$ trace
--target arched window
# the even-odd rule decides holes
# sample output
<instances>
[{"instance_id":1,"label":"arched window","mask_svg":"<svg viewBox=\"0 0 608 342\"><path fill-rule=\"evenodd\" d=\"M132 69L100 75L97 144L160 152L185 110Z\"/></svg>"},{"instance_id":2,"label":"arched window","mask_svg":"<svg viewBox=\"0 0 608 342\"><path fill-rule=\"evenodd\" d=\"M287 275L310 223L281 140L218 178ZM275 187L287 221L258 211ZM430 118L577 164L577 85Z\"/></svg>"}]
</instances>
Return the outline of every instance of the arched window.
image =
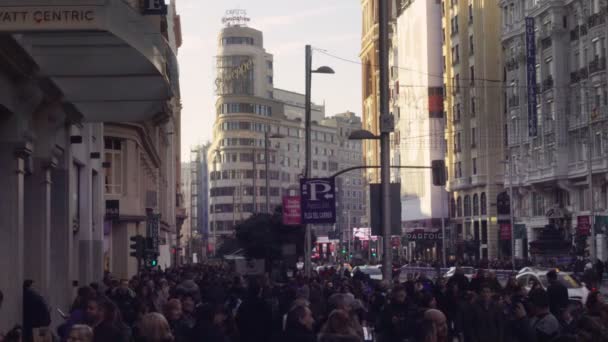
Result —
<instances>
[{"instance_id":1,"label":"arched window","mask_svg":"<svg viewBox=\"0 0 608 342\"><path fill-rule=\"evenodd\" d=\"M478 216L479 214L479 198L477 194L474 194L473 197L473 216Z\"/></svg>"},{"instance_id":2,"label":"arched window","mask_svg":"<svg viewBox=\"0 0 608 342\"><path fill-rule=\"evenodd\" d=\"M456 217L456 202L454 198L451 199L450 208L450 217Z\"/></svg>"},{"instance_id":3,"label":"arched window","mask_svg":"<svg viewBox=\"0 0 608 342\"><path fill-rule=\"evenodd\" d=\"M471 200L469 195L466 195L464 198L464 216L466 217L471 216Z\"/></svg>"},{"instance_id":4,"label":"arched window","mask_svg":"<svg viewBox=\"0 0 608 342\"><path fill-rule=\"evenodd\" d=\"M481 215L487 215L487 201L485 192L483 193L481 193Z\"/></svg>"},{"instance_id":5,"label":"arched window","mask_svg":"<svg viewBox=\"0 0 608 342\"><path fill-rule=\"evenodd\" d=\"M460 196L457 199L457 217L462 217L462 200Z\"/></svg>"}]
</instances>

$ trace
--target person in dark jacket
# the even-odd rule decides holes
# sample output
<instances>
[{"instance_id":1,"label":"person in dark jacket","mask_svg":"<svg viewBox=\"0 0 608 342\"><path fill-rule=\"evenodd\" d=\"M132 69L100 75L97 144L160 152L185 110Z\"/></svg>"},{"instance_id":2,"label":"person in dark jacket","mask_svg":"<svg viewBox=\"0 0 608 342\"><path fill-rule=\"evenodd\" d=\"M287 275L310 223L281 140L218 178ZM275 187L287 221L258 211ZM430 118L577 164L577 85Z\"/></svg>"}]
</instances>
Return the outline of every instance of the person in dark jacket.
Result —
<instances>
[{"instance_id":1,"label":"person in dark jacket","mask_svg":"<svg viewBox=\"0 0 608 342\"><path fill-rule=\"evenodd\" d=\"M486 284L482 284L478 300L472 306L469 313L470 317L470 326L467 328L472 342L483 342L487 341L498 342L503 342L503 328L504 316L502 311L492 299L493 293L490 285Z\"/></svg>"},{"instance_id":2,"label":"person in dark jacket","mask_svg":"<svg viewBox=\"0 0 608 342\"><path fill-rule=\"evenodd\" d=\"M313 328L314 321L311 310L307 306L301 305L296 305L288 312L286 322L285 331L283 335L282 341L299 342L316 342L316 337Z\"/></svg>"},{"instance_id":3,"label":"person in dark jacket","mask_svg":"<svg viewBox=\"0 0 608 342\"><path fill-rule=\"evenodd\" d=\"M88 301L86 314L88 325L93 329L94 335L93 342L128 342L130 339L130 333L129 329L122 321L119 310L113 302L104 298L95 298Z\"/></svg>"},{"instance_id":4,"label":"person in dark jacket","mask_svg":"<svg viewBox=\"0 0 608 342\"><path fill-rule=\"evenodd\" d=\"M47 327L51 324L50 312L47 304L43 297L32 288L33 282L32 280L25 280L23 286L23 342L31 342L33 339L33 329L38 328Z\"/></svg>"},{"instance_id":5,"label":"person in dark jacket","mask_svg":"<svg viewBox=\"0 0 608 342\"><path fill-rule=\"evenodd\" d=\"M387 304L382 312L378 330L383 336L383 341L402 341L407 338L413 336L414 325L414 321L417 310L416 305L410 300L408 300L405 288L401 287L396 287L393 291L391 301Z\"/></svg>"},{"instance_id":6,"label":"person in dark jacket","mask_svg":"<svg viewBox=\"0 0 608 342\"><path fill-rule=\"evenodd\" d=\"M249 285L248 292L248 296L239 307L237 312L236 319L237 326L241 336L241 342L248 342L267 341L271 338L272 322L272 310L261 297L262 290L258 283L253 282Z\"/></svg>"},{"instance_id":7,"label":"person in dark jacket","mask_svg":"<svg viewBox=\"0 0 608 342\"><path fill-rule=\"evenodd\" d=\"M568 290L565 286L558 281L558 276L556 270L552 270L547 273L547 277L549 284L547 288L547 294L549 299L550 309L551 313L556 317L561 317L561 311L567 307L569 302Z\"/></svg>"},{"instance_id":8,"label":"person in dark jacket","mask_svg":"<svg viewBox=\"0 0 608 342\"><path fill-rule=\"evenodd\" d=\"M469 287L469 281L464 272L461 268L457 267L455 270L455 274L449 279L446 285L448 288L452 287L455 282L458 286L458 288L462 294L466 293Z\"/></svg>"},{"instance_id":9,"label":"person in dark jacket","mask_svg":"<svg viewBox=\"0 0 608 342\"><path fill-rule=\"evenodd\" d=\"M124 321L127 325L132 326L135 321L137 317L137 309L136 296L134 292L129 288L129 283L127 279L122 279L119 284L119 286L112 291L109 297L118 307L121 313L122 317Z\"/></svg>"},{"instance_id":10,"label":"person in dark jacket","mask_svg":"<svg viewBox=\"0 0 608 342\"><path fill-rule=\"evenodd\" d=\"M171 329L172 335L174 336L175 342L190 342L191 330L183 319L183 314L181 302L177 299L172 299L167 302L164 309L165 315Z\"/></svg>"},{"instance_id":11,"label":"person in dark jacket","mask_svg":"<svg viewBox=\"0 0 608 342\"><path fill-rule=\"evenodd\" d=\"M599 259L597 259L595 264L595 268L596 274L598 278L598 284L601 286L603 278L604 272L604 263Z\"/></svg>"}]
</instances>

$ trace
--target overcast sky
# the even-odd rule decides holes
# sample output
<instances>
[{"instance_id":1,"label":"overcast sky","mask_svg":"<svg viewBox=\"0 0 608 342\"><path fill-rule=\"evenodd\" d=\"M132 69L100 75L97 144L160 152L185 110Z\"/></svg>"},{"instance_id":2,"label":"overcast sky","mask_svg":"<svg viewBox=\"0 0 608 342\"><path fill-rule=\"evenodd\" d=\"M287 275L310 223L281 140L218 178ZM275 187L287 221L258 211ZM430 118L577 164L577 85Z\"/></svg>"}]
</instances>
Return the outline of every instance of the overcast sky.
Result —
<instances>
[{"instance_id":1,"label":"overcast sky","mask_svg":"<svg viewBox=\"0 0 608 342\"><path fill-rule=\"evenodd\" d=\"M304 92L304 46L309 43L315 48L322 49L331 54L351 60L357 61L360 48L361 22L360 0L308 0L304 1L282 0L221 0L177 0L178 11L182 20L183 45L179 51L180 71L183 109L182 114L182 161L188 161L190 147L211 140L213 123L215 119L214 108L215 101L213 83L217 36L222 27L221 19L227 9L245 9L251 19L249 26L263 31L266 51L274 55L274 87L300 92ZM329 65L336 71L336 75L314 75L312 97L314 103L326 103L326 114L331 115L349 110L361 115L361 74L359 65L336 59L318 52L313 53L313 68L323 65Z\"/></svg>"}]
</instances>

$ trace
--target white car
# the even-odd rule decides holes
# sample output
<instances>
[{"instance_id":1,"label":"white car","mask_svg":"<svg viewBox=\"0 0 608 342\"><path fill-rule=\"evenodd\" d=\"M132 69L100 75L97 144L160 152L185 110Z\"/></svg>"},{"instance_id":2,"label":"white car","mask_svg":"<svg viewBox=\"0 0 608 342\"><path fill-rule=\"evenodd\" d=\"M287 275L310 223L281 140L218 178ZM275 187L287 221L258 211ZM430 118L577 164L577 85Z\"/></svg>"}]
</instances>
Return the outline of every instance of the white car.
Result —
<instances>
[{"instance_id":1,"label":"white car","mask_svg":"<svg viewBox=\"0 0 608 342\"><path fill-rule=\"evenodd\" d=\"M568 290L569 300L572 302L578 302L585 306L587 298L589 294L589 290L575 279L567 272L557 272L558 282L565 286ZM547 274L551 269L541 269L526 267L520 271L516 277L518 283L529 291L534 283L539 283L546 290L549 284L548 281Z\"/></svg>"},{"instance_id":2,"label":"white car","mask_svg":"<svg viewBox=\"0 0 608 342\"><path fill-rule=\"evenodd\" d=\"M463 270L465 277L470 281L473 277L475 273L475 269L471 267L460 267L461 270ZM456 269L456 267L450 267L446 273L444 274L444 278L448 279L455 275Z\"/></svg>"},{"instance_id":3,"label":"white car","mask_svg":"<svg viewBox=\"0 0 608 342\"><path fill-rule=\"evenodd\" d=\"M359 271L367 275L369 275L372 280L377 280L381 281L383 278L382 271L380 267L380 266L369 265L366 265L362 266L358 266L353 269L351 275L353 276Z\"/></svg>"}]
</instances>

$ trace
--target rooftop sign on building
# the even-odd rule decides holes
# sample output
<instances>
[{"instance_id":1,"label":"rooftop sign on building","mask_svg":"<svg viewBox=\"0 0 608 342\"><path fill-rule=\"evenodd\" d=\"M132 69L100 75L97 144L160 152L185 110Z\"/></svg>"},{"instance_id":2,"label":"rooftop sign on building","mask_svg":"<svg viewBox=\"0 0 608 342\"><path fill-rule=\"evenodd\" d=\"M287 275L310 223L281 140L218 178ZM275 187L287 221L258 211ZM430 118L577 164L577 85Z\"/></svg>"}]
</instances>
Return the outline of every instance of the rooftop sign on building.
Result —
<instances>
[{"instance_id":1,"label":"rooftop sign on building","mask_svg":"<svg viewBox=\"0 0 608 342\"><path fill-rule=\"evenodd\" d=\"M225 11L225 15L222 19L222 23L228 27L235 26L246 26L250 19L247 15L246 10L238 9L233 9Z\"/></svg>"}]
</instances>

